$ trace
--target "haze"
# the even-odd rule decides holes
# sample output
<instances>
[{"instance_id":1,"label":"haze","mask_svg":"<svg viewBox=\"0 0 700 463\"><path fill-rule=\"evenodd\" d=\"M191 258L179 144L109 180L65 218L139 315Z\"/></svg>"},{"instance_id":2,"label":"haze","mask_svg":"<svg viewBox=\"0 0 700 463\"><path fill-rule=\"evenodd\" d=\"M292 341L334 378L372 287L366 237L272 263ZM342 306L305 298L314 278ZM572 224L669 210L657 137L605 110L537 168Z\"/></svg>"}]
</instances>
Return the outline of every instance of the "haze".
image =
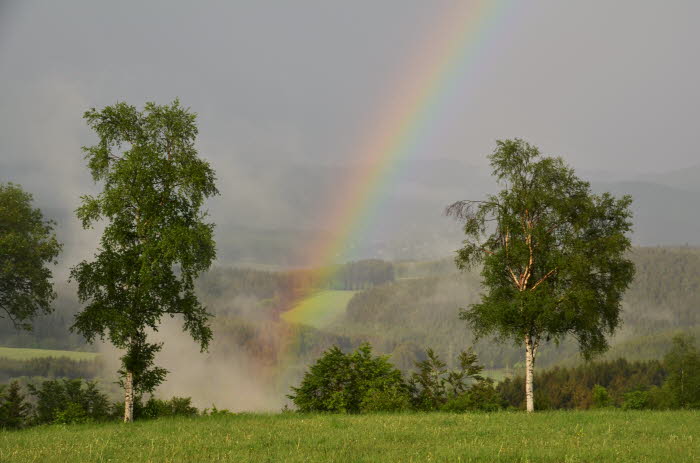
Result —
<instances>
[{"instance_id":1,"label":"haze","mask_svg":"<svg viewBox=\"0 0 700 463\"><path fill-rule=\"evenodd\" d=\"M2 2L0 16L0 182L13 181L34 194L39 205L60 222L62 239L68 243L63 258L71 264L94 251L94 234L81 233L72 214L80 195L94 190L79 148L94 141L81 118L85 109L125 101L138 106L149 100L165 103L177 97L199 115L199 151L216 169L222 195L210 204L222 261L244 260L282 264L294 263L294 256L282 259L255 254L245 236L273 234L266 243L279 242L276 231L304 240L305 231L323 226L322 198L332 193L346 165L356 159L370 121L388 104L387 95L402 78L415 51L431 38L432 26L455 6L449 1L381 1L327 2L322 0L289 2ZM700 33L695 23L700 14L700 2L580 1L508 2L484 38L458 93L448 95L450 112L438 115L419 151L391 189L383 217L368 236L361 254L391 258L444 256L460 243L453 224L440 216L443 205L454 200L483 193L489 186L485 158L498 138L524 137L548 154L561 155L583 175L618 193L634 193L639 221L635 237L636 244L700 244L696 214L700 170L696 139L700 108L698 44ZM386 248L387 234L416 231L392 240L394 248ZM429 217L432 229L415 225L418 217ZM277 244L283 254L295 245ZM663 219L674 222L656 230Z\"/></svg>"}]
</instances>

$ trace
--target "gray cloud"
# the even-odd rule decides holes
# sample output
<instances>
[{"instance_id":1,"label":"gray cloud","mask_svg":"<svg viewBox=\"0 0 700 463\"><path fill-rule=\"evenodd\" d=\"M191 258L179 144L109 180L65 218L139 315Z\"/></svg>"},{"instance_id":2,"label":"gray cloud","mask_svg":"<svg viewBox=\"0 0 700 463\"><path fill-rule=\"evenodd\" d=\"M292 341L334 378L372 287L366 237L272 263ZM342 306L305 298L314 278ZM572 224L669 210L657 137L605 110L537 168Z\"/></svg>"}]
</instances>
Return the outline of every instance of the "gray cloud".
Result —
<instances>
[{"instance_id":1,"label":"gray cloud","mask_svg":"<svg viewBox=\"0 0 700 463\"><path fill-rule=\"evenodd\" d=\"M305 230L322 226L324 202L344 176L344 164L356 161L370 125L387 106L392 91L410 70L406 66L418 48L432 37L431 25L450 12L456 2L386 1L329 2L308 0L296 2L91 2L87 1L2 3L0 14L0 181L16 181L35 193L40 204L62 218L63 236L82 240L69 246L65 259L73 262L94 244L94 235L78 233L72 214L80 194L94 190L79 149L93 140L80 117L85 109L124 100L138 105L148 100L166 102L177 96L199 114L201 154L211 160L218 174L222 196L210 202L219 237L234 233L235 228ZM456 89L444 95L445 102L423 137L413 160L395 177L379 229L391 231L392 217L410 217L413 199L430 197L432 209L460 197L482 192L485 158L497 138L521 136L542 147L546 153L563 155L573 166L603 181L681 170L700 161L695 142L700 104L700 61L696 60L700 33L693 22L700 12L700 3L690 1L658 2L619 1L565 2L540 0L523 5L511 1L479 41L480 52ZM449 162L464 169L463 182L452 170L442 189L440 178ZM436 219L434 233L445 224Z\"/></svg>"}]
</instances>

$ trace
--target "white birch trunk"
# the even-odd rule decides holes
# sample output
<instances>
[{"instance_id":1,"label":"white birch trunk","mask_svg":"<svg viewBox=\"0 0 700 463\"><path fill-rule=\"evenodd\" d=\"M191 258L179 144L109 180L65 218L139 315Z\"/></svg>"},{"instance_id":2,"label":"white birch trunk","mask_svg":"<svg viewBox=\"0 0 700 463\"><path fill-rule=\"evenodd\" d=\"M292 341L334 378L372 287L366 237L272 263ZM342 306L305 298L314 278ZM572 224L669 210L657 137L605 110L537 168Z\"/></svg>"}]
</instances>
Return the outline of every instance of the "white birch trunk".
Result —
<instances>
[{"instance_id":1,"label":"white birch trunk","mask_svg":"<svg viewBox=\"0 0 700 463\"><path fill-rule=\"evenodd\" d=\"M533 378L534 366L534 356L535 354L533 341L530 336L525 336L526 354L526 361L525 384L526 408L528 413L534 412Z\"/></svg>"},{"instance_id":2,"label":"white birch trunk","mask_svg":"<svg viewBox=\"0 0 700 463\"><path fill-rule=\"evenodd\" d=\"M132 422L133 420L134 397L133 382L133 374L131 371L127 371L124 384L125 386L125 401L124 422Z\"/></svg>"}]
</instances>

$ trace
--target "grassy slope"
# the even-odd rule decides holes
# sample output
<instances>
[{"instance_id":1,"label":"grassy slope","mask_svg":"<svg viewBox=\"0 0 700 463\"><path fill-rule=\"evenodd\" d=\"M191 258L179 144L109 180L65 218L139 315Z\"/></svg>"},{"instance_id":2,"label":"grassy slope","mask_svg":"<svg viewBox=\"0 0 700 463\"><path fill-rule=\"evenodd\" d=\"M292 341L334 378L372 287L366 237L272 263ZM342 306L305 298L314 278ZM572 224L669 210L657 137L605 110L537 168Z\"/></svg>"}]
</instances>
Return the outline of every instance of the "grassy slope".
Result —
<instances>
[{"instance_id":1,"label":"grassy slope","mask_svg":"<svg viewBox=\"0 0 700 463\"><path fill-rule=\"evenodd\" d=\"M700 413L688 411L662 412L589 411L585 412L547 412L529 416L523 413L463 414L309 415L244 415L146 421L127 426L119 423L91 425L49 426L14 432L0 432L0 461L96 461L145 461L328 462L414 462L437 461L488 462L654 462L661 461L688 462L700 459Z\"/></svg>"},{"instance_id":2,"label":"grassy slope","mask_svg":"<svg viewBox=\"0 0 700 463\"><path fill-rule=\"evenodd\" d=\"M293 323L302 323L317 328L324 328L344 314L347 304L355 293L355 291L347 291L325 290L316 292L310 297L302 301L293 308L282 315L283 320Z\"/></svg>"},{"instance_id":3,"label":"grassy slope","mask_svg":"<svg viewBox=\"0 0 700 463\"><path fill-rule=\"evenodd\" d=\"M66 357L72 360L93 360L100 354L89 352L83 352L60 350L39 349L23 348L18 348L0 347L0 357L16 360L29 360L34 358L59 357Z\"/></svg>"}]
</instances>

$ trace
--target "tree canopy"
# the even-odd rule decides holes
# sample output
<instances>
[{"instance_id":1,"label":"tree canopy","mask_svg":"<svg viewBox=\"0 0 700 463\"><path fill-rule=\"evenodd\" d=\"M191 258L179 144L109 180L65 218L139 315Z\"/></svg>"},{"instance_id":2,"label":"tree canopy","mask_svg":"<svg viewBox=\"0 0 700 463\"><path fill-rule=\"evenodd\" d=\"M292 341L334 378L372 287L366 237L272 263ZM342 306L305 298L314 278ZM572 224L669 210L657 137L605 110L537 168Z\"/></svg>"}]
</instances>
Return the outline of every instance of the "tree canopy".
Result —
<instances>
[{"instance_id":1,"label":"tree canopy","mask_svg":"<svg viewBox=\"0 0 700 463\"><path fill-rule=\"evenodd\" d=\"M107 337L117 348L126 349L121 372L127 394L126 404L129 409L129 394L151 391L165 377L166 371L153 365L154 357L162 345L148 341L149 330L157 331L163 315L182 317L184 330L205 349L212 336L208 321L209 315L195 294L195 280L199 273L209 268L215 256L213 224L206 222L206 212L202 210L205 199L217 194L214 172L208 162L198 157L194 144L197 133L196 116L176 101L169 105L146 104L143 112L125 103L87 111L83 117L100 138L96 145L84 148L85 156L94 180L104 186L98 196L83 196L77 214L86 228L103 219L107 221L94 261L82 262L72 269L71 275L78 283L78 297L87 305L76 317L73 328L90 340Z\"/></svg>"},{"instance_id":2,"label":"tree canopy","mask_svg":"<svg viewBox=\"0 0 700 463\"><path fill-rule=\"evenodd\" d=\"M9 183L0 185L0 318L8 318L16 328L29 330L33 319L40 313L48 314L52 311L51 303L55 297L52 281L52 272L49 265L56 264L56 259L61 249L61 244L57 241L54 231L55 222L45 219L40 209L32 207L32 195L24 191L20 186Z\"/></svg>"},{"instance_id":3,"label":"tree canopy","mask_svg":"<svg viewBox=\"0 0 700 463\"><path fill-rule=\"evenodd\" d=\"M634 266L626 255L631 246L629 235L631 228L630 195L617 199L608 193L592 194L589 183L577 177L561 158L542 157L537 148L519 139L498 141L496 150L489 157L494 176L503 190L482 200L459 201L447 207L446 213L464 221L465 241L455 260L461 269L482 263L482 284L485 289L480 301L460 313L479 336L494 334L499 338L525 342L528 370L532 368L540 341L559 341L569 334L576 339L584 356L589 357L608 348L606 336L612 334L620 322L621 298L634 276ZM531 390L528 395L528 409L532 409Z\"/></svg>"}]
</instances>

